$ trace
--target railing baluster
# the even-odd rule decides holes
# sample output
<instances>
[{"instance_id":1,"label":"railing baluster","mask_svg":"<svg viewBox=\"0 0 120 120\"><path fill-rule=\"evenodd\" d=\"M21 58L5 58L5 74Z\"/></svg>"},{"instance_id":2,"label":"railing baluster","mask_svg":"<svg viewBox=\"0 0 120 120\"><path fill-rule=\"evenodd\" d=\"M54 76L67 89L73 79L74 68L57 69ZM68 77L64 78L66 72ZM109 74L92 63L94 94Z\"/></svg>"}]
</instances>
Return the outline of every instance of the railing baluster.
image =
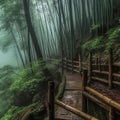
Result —
<instances>
[{"instance_id":1,"label":"railing baluster","mask_svg":"<svg viewBox=\"0 0 120 120\"><path fill-rule=\"evenodd\" d=\"M55 111L54 106L54 82L52 81L50 81L48 85L48 106L49 112L48 110L49 114L48 112L49 118L49 120L55 120L55 113L54 109Z\"/></svg>"}]
</instances>

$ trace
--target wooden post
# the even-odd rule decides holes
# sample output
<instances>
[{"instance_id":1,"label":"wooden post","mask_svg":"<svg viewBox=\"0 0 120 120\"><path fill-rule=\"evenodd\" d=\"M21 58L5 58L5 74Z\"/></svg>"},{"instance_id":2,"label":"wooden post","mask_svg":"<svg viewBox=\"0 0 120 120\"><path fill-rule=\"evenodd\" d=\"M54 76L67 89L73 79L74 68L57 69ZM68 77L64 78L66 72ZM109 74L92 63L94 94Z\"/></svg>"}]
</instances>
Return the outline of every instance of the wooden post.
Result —
<instances>
[{"instance_id":1,"label":"wooden post","mask_svg":"<svg viewBox=\"0 0 120 120\"><path fill-rule=\"evenodd\" d=\"M73 65L74 67L73 62L73 57L72 59L72 73L74 72L74 68Z\"/></svg>"},{"instance_id":2,"label":"wooden post","mask_svg":"<svg viewBox=\"0 0 120 120\"><path fill-rule=\"evenodd\" d=\"M68 70L68 61L66 56L66 70Z\"/></svg>"},{"instance_id":3,"label":"wooden post","mask_svg":"<svg viewBox=\"0 0 120 120\"><path fill-rule=\"evenodd\" d=\"M79 59L79 71L81 74L82 68L82 62L80 58L80 53L78 57Z\"/></svg>"},{"instance_id":4,"label":"wooden post","mask_svg":"<svg viewBox=\"0 0 120 120\"><path fill-rule=\"evenodd\" d=\"M101 71L101 60L99 56L98 61L99 66L98 64L99 68L99 71Z\"/></svg>"},{"instance_id":5,"label":"wooden post","mask_svg":"<svg viewBox=\"0 0 120 120\"><path fill-rule=\"evenodd\" d=\"M62 61L62 70L61 71L63 75L64 69L64 64L63 60L64 62L63 57L61 63Z\"/></svg>"},{"instance_id":6,"label":"wooden post","mask_svg":"<svg viewBox=\"0 0 120 120\"><path fill-rule=\"evenodd\" d=\"M109 54L108 62L109 66L108 64L109 68L109 76L108 79L109 77L108 81L109 80L108 84L109 82L109 87L111 90L112 86L112 68L113 62L112 49L110 49Z\"/></svg>"},{"instance_id":7,"label":"wooden post","mask_svg":"<svg viewBox=\"0 0 120 120\"><path fill-rule=\"evenodd\" d=\"M88 71L86 70L83 71L82 85L82 110L83 112L87 112L87 99L85 95L84 94L85 88L87 85L88 75Z\"/></svg>"},{"instance_id":8,"label":"wooden post","mask_svg":"<svg viewBox=\"0 0 120 120\"><path fill-rule=\"evenodd\" d=\"M99 69L98 63L99 65L99 60L97 56L96 61L97 69Z\"/></svg>"},{"instance_id":9,"label":"wooden post","mask_svg":"<svg viewBox=\"0 0 120 120\"><path fill-rule=\"evenodd\" d=\"M54 120L55 118L54 105L54 82L52 80L50 83L49 81L48 88L48 102L49 112L48 110L49 114L48 112L49 118L49 120Z\"/></svg>"},{"instance_id":10,"label":"wooden post","mask_svg":"<svg viewBox=\"0 0 120 120\"><path fill-rule=\"evenodd\" d=\"M110 106L109 116L109 120L115 120L115 112L113 108L111 107Z\"/></svg>"},{"instance_id":11,"label":"wooden post","mask_svg":"<svg viewBox=\"0 0 120 120\"><path fill-rule=\"evenodd\" d=\"M91 81L92 73L92 53L90 51L89 58L89 83Z\"/></svg>"},{"instance_id":12,"label":"wooden post","mask_svg":"<svg viewBox=\"0 0 120 120\"><path fill-rule=\"evenodd\" d=\"M67 71L67 61L65 56L65 68Z\"/></svg>"}]
</instances>

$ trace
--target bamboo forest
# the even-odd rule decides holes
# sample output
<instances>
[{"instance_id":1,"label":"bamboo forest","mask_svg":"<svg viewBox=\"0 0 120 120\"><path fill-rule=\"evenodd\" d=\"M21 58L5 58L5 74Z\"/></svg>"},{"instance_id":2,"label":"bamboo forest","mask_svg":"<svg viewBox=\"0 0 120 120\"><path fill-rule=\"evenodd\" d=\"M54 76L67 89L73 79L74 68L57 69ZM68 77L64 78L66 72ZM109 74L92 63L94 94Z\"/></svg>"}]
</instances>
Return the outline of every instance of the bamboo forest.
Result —
<instances>
[{"instance_id":1,"label":"bamboo forest","mask_svg":"<svg viewBox=\"0 0 120 120\"><path fill-rule=\"evenodd\" d=\"M120 0L0 0L0 120L120 120Z\"/></svg>"}]
</instances>

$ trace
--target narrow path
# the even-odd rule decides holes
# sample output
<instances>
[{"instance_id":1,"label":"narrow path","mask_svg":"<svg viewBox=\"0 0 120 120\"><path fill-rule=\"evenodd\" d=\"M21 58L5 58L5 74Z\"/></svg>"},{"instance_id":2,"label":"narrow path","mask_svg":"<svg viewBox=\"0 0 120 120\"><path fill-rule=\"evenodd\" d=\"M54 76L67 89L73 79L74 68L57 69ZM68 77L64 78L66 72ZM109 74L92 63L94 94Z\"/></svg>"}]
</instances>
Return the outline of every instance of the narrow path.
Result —
<instances>
[{"instance_id":1,"label":"narrow path","mask_svg":"<svg viewBox=\"0 0 120 120\"><path fill-rule=\"evenodd\" d=\"M64 95L62 101L63 102L66 104L78 109L81 110L81 103L82 105L81 98L81 94L82 84L82 80L80 74L74 73L73 74L70 72L66 72L66 85ZM64 109L59 107L57 110L56 114L56 118L60 118L57 120L82 120L82 119L65 110Z\"/></svg>"}]
</instances>

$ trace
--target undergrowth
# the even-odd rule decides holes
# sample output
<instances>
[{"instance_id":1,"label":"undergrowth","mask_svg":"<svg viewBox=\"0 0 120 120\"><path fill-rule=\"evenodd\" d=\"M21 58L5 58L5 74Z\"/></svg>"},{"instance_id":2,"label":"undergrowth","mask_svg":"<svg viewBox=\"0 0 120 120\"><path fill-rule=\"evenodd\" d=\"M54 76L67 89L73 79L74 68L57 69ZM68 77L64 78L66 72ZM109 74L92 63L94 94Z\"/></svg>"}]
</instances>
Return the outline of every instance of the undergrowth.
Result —
<instances>
[{"instance_id":1,"label":"undergrowth","mask_svg":"<svg viewBox=\"0 0 120 120\"><path fill-rule=\"evenodd\" d=\"M92 39L91 39L87 41L82 45L83 51L84 51L88 53L91 52L97 54L102 54L100 53L107 54L108 54L109 50L112 49L113 49L114 53L114 57L120 57L120 43L119 45L120 41L120 26L118 22L118 25L114 26L116 27L111 28L102 36L97 36Z\"/></svg>"},{"instance_id":2,"label":"undergrowth","mask_svg":"<svg viewBox=\"0 0 120 120\"><path fill-rule=\"evenodd\" d=\"M47 84L49 80L56 80L56 81L57 85L59 83L57 80L60 80L61 78L57 66L59 62L60 61L54 60L53 61L47 64L46 63L45 61L39 61L32 64L32 67L28 67L22 70L18 70L18 69L11 66L6 66L0 69L0 104L0 119L3 120L15 120L22 112L23 111L31 108L37 104L40 103L44 102L47 92Z\"/></svg>"}]
</instances>

